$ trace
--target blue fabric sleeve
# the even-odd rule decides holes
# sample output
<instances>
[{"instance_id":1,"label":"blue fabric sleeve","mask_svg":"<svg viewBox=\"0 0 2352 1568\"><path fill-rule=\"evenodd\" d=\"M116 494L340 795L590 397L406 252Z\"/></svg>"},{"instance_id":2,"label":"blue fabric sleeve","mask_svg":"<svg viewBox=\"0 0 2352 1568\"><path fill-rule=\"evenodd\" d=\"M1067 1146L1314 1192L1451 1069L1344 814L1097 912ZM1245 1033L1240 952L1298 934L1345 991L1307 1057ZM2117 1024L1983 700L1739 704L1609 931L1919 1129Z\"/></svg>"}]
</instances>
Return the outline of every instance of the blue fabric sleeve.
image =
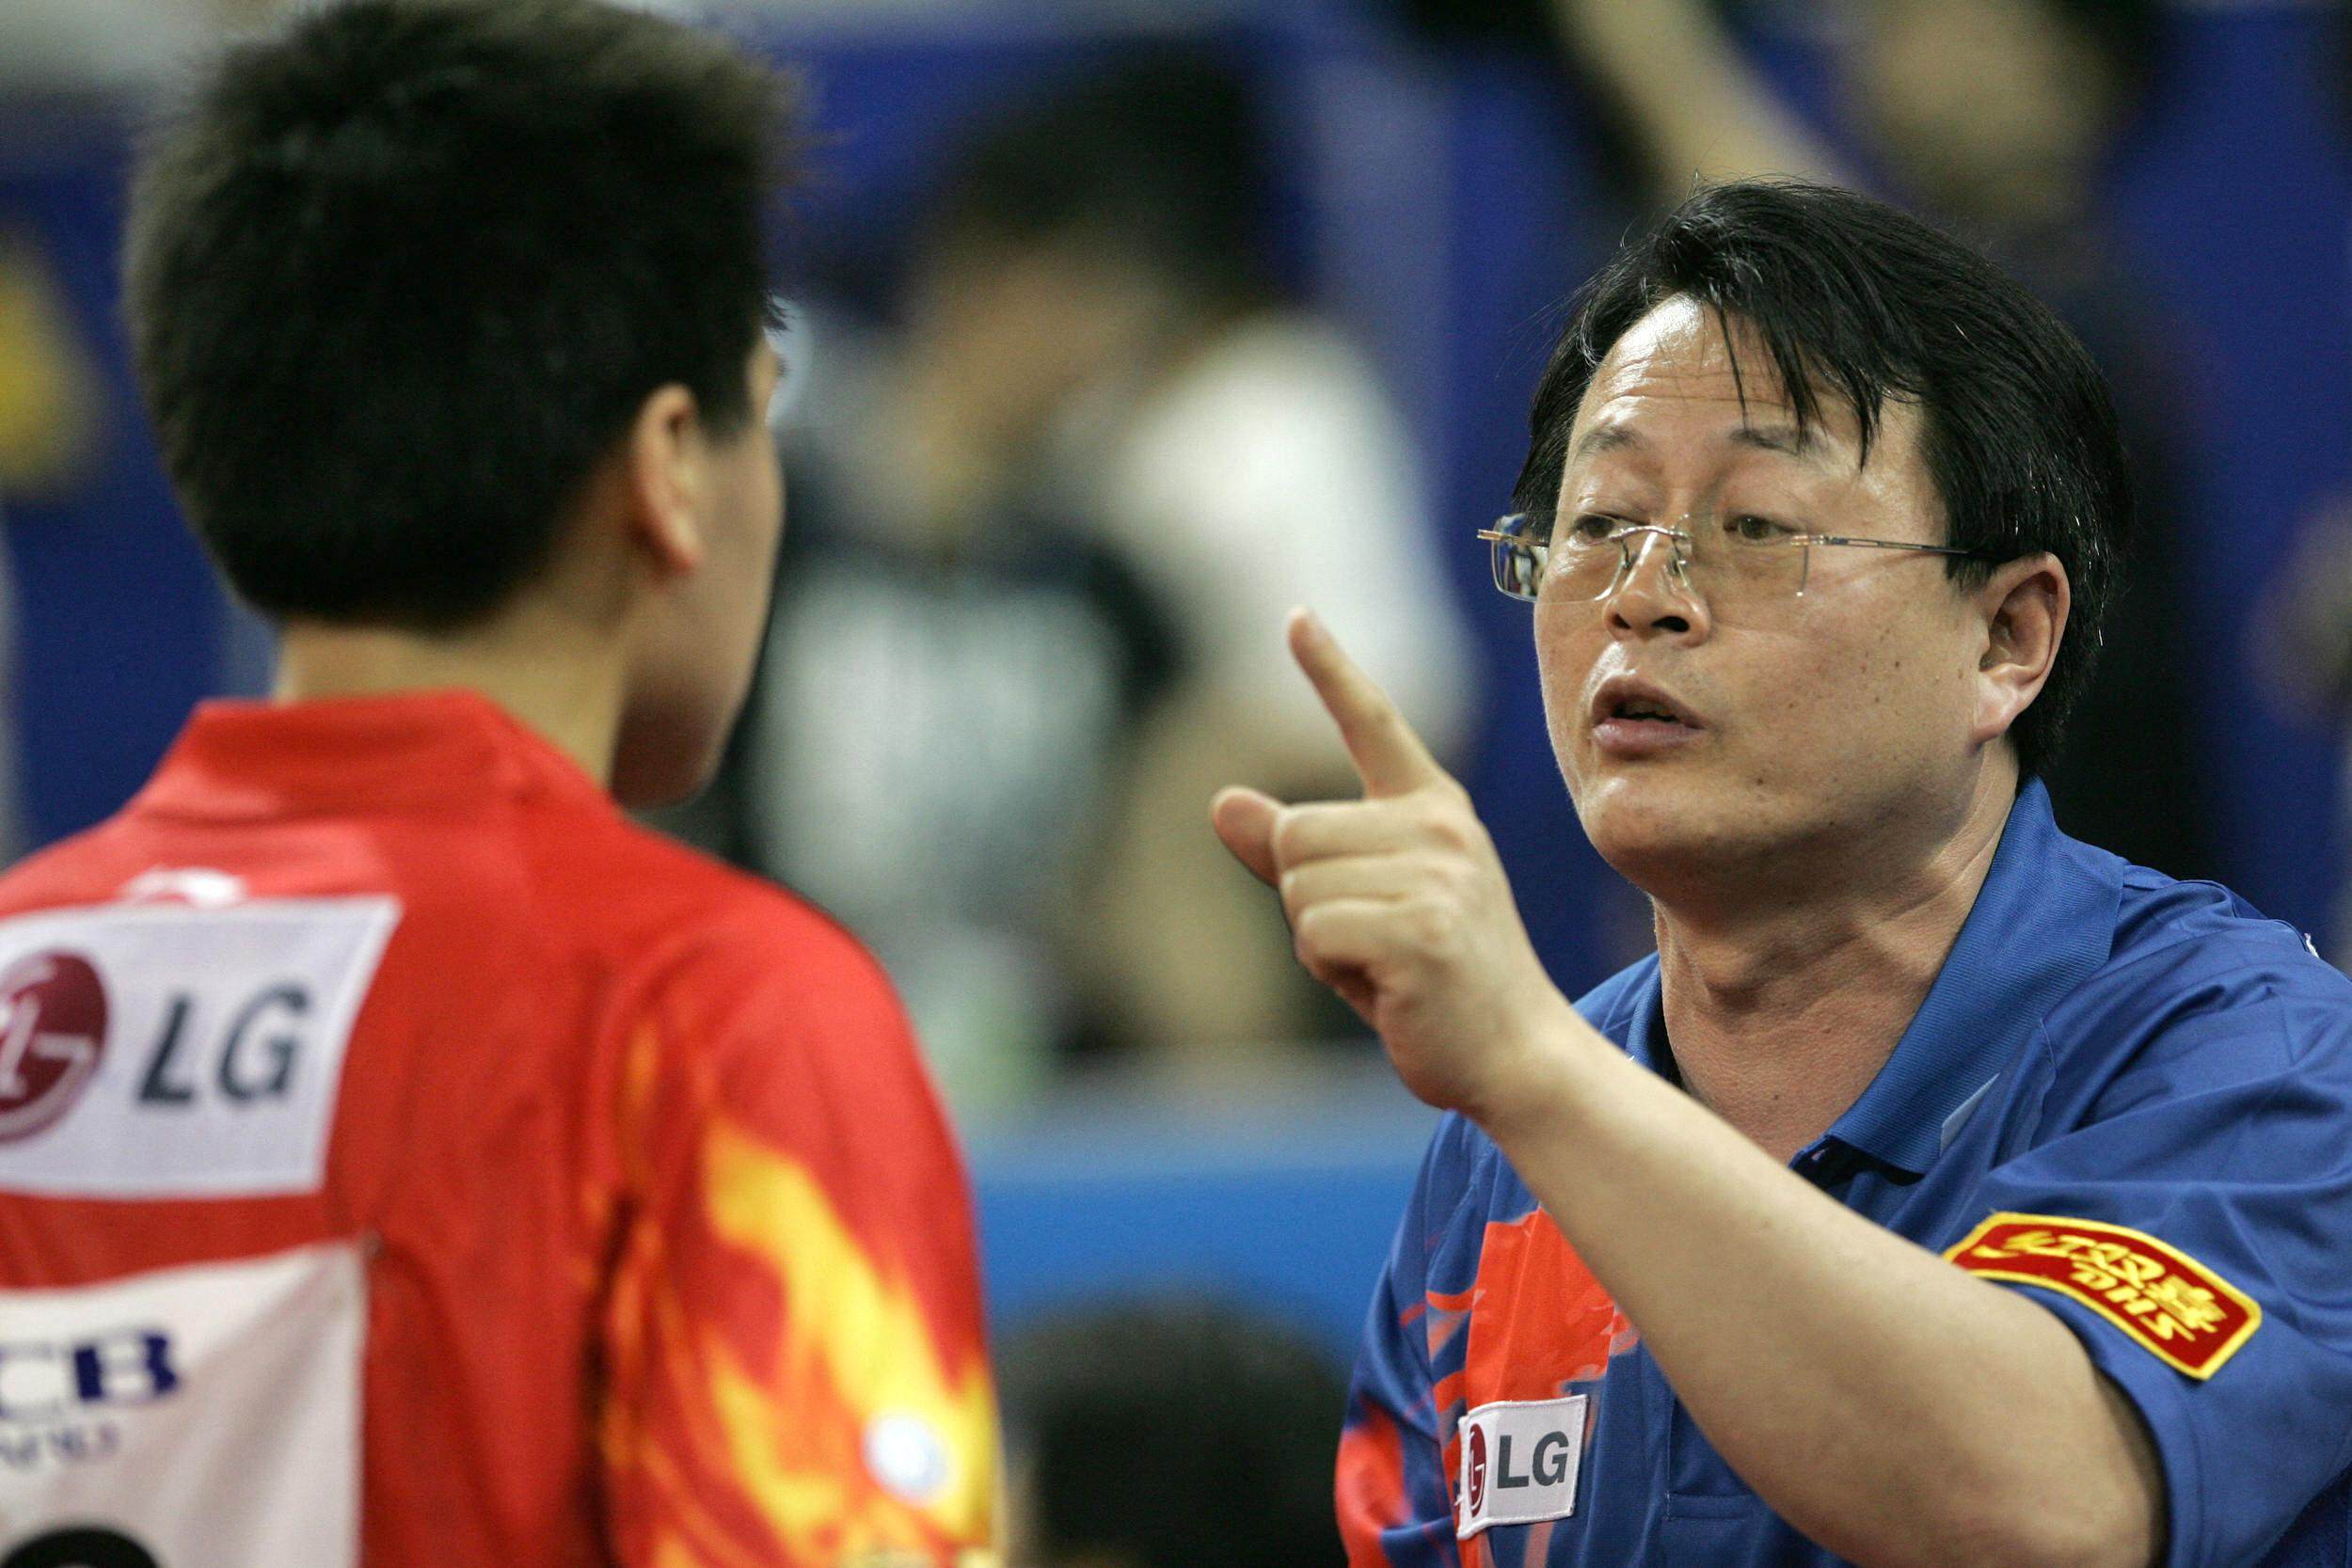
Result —
<instances>
[{"instance_id":1,"label":"blue fabric sleeve","mask_svg":"<svg viewBox=\"0 0 2352 1568\"><path fill-rule=\"evenodd\" d=\"M2058 1290L2023 1283L2010 1286L2055 1312L2081 1339L2096 1366L2137 1403L2162 1459L2171 1524L2166 1562L2175 1568L2218 1568L2258 1562L2314 1499L2337 1484L2352 1451L2352 1006L2339 983L2275 985L2257 977L2173 1010L2148 1029L2122 1069L2088 1094L2080 1110L2056 1107L2058 1132L1994 1167L1967 1227L1997 1211L2106 1222L2151 1234L2256 1301L2263 1320L2249 1338L2202 1381L2174 1369L2133 1334Z\"/></svg>"}]
</instances>

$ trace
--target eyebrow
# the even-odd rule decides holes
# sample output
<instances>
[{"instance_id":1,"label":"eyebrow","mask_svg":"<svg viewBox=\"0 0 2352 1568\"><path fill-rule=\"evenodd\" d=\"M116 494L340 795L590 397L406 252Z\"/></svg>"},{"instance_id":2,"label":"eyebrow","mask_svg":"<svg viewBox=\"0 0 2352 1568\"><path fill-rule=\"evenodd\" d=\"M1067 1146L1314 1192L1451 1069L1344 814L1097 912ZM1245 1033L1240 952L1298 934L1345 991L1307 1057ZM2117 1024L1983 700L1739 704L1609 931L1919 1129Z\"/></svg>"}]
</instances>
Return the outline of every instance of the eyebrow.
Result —
<instances>
[{"instance_id":1,"label":"eyebrow","mask_svg":"<svg viewBox=\"0 0 2352 1568\"><path fill-rule=\"evenodd\" d=\"M1812 430L1787 421L1763 424L1742 423L1726 437L1735 444L1797 458L1808 458L1820 454L1824 444ZM1629 425L1593 426L1576 442L1568 456L1571 462L1627 448L1649 445L1646 438Z\"/></svg>"},{"instance_id":2,"label":"eyebrow","mask_svg":"<svg viewBox=\"0 0 2352 1568\"><path fill-rule=\"evenodd\" d=\"M1570 462L1635 445L1645 444L1636 432L1625 425L1592 426L1575 443L1569 454Z\"/></svg>"},{"instance_id":3,"label":"eyebrow","mask_svg":"<svg viewBox=\"0 0 2352 1568\"><path fill-rule=\"evenodd\" d=\"M1744 424L1729 436L1734 443L1799 458L1816 455L1822 444L1811 430L1792 423L1777 423L1761 425Z\"/></svg>"}]
</instances>

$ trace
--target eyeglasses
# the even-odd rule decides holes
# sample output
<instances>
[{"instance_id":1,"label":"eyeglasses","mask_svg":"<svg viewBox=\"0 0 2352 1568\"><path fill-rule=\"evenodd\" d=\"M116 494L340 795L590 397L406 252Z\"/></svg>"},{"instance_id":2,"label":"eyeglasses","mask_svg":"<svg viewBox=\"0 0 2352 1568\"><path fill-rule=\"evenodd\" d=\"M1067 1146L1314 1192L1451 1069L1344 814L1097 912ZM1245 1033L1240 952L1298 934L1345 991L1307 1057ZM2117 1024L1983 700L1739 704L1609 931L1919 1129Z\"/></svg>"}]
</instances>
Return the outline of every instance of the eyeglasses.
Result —
<instances>
[{"instance_id":1,"label":"eyeglasses","mask_svg":"<svg viewBox=\"0 0 2352 1568\"><path fill-rule=\"evenodd\" d=\"M1529 514L1513 514L1476 536L1491 543L1494 580L1501 593L1533 602L1542 591L1573 602L1609 598L1626 581L1651 535L1664 541L1669 551L1667 573L1677 587L1712 603L1773 599L1803 595L1809 579L1810 551L1815 546L1864 547L1976 559L1993 559L1981 551L1909 542L1803 532L1755 515L1730 515L1720 526L1692 530L1630 523L1598 515L1575 517L1548 542L1539 535L1540 521Z\"/></svg>"}]
</instances>

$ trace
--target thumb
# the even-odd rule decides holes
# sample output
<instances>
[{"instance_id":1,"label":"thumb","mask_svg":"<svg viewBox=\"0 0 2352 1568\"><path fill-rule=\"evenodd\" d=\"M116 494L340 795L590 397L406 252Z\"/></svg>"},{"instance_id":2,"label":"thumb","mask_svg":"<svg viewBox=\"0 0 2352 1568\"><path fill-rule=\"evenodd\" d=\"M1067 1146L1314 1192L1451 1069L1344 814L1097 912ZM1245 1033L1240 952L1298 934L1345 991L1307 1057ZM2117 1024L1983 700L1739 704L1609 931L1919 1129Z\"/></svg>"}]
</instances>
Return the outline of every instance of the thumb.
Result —
<instances>
[{"instance_id":1,"label":"thumb","mask_svg":"<svg viewBox=\"0 0 2352 1568\"><path fill-rule=\"evenodd\" d=\"M1271 841L1276 817L1281 807L1279 801L1258 790L1236 786L1220 791L1211 803L1211 822L1218 837L1241 863L1268 886L1278 885L1279 878Z\"/></svg>"}]
</instances>

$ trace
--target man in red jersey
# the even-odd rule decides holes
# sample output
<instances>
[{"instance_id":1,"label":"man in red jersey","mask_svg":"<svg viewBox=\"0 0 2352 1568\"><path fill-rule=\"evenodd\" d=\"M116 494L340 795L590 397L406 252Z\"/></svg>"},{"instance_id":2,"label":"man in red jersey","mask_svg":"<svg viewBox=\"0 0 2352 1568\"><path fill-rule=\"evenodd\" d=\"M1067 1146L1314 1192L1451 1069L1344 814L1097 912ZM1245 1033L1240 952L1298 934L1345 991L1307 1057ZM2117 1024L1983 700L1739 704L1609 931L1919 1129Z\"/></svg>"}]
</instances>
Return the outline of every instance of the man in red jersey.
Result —
<instances>
[{"instance_id":1,"label":"man in red jersey","mask_svg":"<svg viewBox=\"0 0 2352 1568\"><path fill-rule=\"evenodd\" d=\"M872 1568L992 1563L997 1453L965 1180L898 1006L859 944L803 904L633 828L618 808L691 791L710 766L741 698L766 609L782 486L761 412L775 386L761 223L783 113L774 79L716 40L590 0L355 0L230 55L151 153L133 201L127 297L142 380L180 497L230 582L284 629L276 702L207 706L123 814L0 879L0 1568L467 1568L479 1564Z\"/></svg>"}]
</instances>

